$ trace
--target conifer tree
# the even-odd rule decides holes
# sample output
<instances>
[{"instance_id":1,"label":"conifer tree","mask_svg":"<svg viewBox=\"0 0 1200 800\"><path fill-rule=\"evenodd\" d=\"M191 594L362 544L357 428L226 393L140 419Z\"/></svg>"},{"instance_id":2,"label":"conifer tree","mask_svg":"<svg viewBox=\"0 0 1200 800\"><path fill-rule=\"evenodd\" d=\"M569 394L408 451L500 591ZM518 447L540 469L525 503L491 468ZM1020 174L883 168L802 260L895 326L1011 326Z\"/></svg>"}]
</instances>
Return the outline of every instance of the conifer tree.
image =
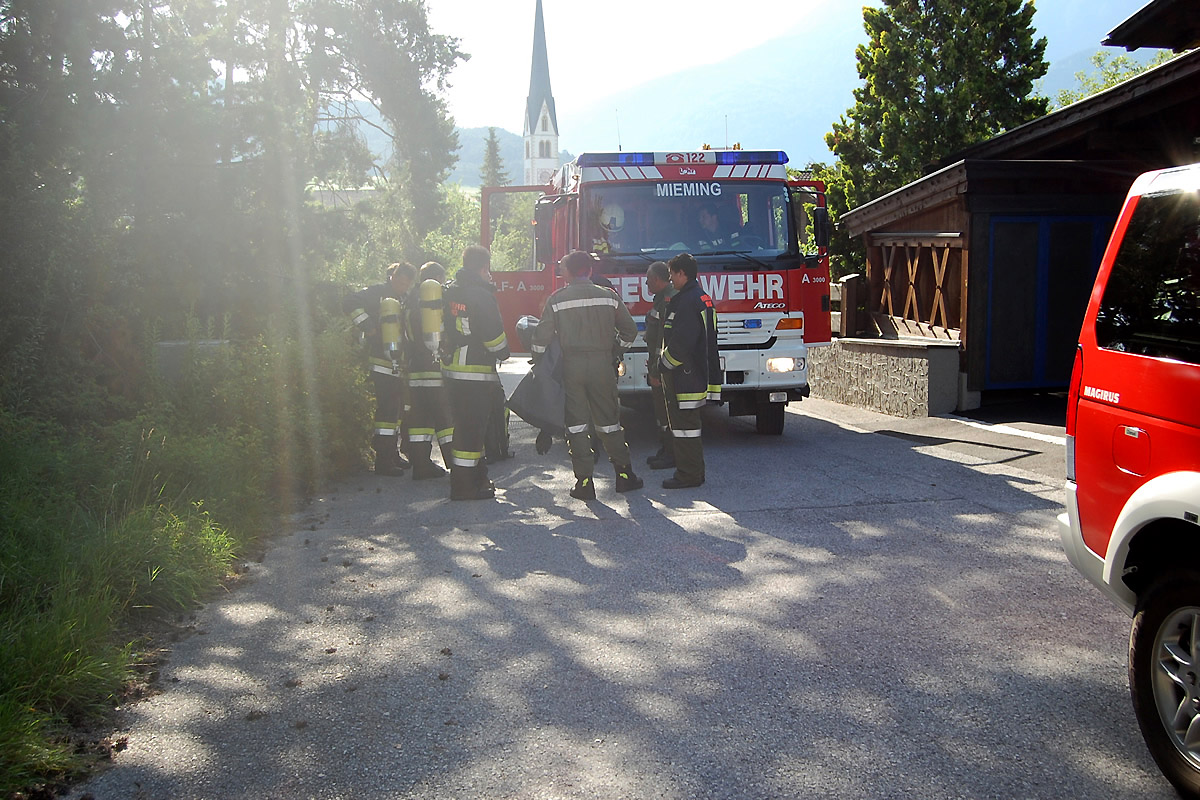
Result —
<instances>
[{"instance_id":1,"label":"conifer tree","mask_svg":"<svg viewBox=\"0 0 1200 800\"><path fill-rule=\"evenodd\" d=\"M480 172L480 186L504 186L509 185L510 179L504 167L500 152L500 147L495 127L489 127L488 136L485 140L484 160Z\"/></svg>"},{"instance_id":2,"label":"conifer tree","mask_svg":"<svg viewBox=\"0 0 1200 800\"><path fill-rule=\"evenodd\" d=\"M829 177L837 185L831 195L845 203L842 212L878 197L926 174L946 156L1045 114L1048 100L1032 95L1035 81L1046 73L1045 37L1034 39L1034 4L1028 0L884 0L882 8L864 7L863 17L869 40L857 48L858 70L863 85L854 91L855 105L833 125L825 140L838 159Z\"/></svg>"}]
</instances>

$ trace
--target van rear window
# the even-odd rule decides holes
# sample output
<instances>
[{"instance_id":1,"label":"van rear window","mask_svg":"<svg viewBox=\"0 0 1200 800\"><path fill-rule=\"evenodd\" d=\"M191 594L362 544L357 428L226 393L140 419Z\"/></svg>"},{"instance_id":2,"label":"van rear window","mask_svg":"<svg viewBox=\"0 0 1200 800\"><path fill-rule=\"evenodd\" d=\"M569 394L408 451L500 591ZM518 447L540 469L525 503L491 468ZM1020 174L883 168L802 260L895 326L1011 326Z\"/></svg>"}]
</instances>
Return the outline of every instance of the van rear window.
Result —
<instances>
[{"instance_id":1,"label":"van rear window","mask_svg":"<svg viewBox=\"0 0 1200 800\"><path fill-rule=\"evenodd\" d=\"M1099 346L1108 349L1200 364L1200 192L1142 196L1138 201L1106 285L1097 317L1096 334Z\"/></svg>"}]
</instances>

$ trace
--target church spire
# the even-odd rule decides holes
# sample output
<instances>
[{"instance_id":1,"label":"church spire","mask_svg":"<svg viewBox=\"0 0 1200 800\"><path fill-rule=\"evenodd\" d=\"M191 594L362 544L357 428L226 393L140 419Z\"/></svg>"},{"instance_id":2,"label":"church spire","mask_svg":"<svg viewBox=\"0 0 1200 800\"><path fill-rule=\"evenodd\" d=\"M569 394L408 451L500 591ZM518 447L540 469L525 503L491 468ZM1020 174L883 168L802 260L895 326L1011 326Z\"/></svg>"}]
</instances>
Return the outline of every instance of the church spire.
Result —
<instances>
[{"instance_id":1,"label":"church spire","mask_svg":"<svg viewBox=\"0 0 1200 800\"><path fill-rule=\"evenodd\" d=\"M551 91L546 40L543 16L542 0L536 0L534 35L530 83L523 126L525 149L525 184L532 185L546 183L559 166L558 129L554 98Z\"/></svg>"}]
</instances>

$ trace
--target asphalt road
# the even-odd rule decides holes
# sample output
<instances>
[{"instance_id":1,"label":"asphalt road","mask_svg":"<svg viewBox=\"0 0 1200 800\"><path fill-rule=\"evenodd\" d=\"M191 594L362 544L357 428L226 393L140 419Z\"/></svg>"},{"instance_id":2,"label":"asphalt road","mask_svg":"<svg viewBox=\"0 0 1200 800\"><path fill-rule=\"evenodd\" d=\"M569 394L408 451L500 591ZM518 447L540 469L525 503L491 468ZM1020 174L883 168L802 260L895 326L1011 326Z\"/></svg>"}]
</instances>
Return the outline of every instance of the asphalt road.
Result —
<instances>
[{"instance_id":1,"label":"asphalt road","mask_svg":"<svg viewBox=\"0 0 1200 800\"><path fill-rule=\"evenodd\" d=\"M598 470L598 502L567 498L571 480L562 443L547 457L534 454L532 429L514 421L515 458L491 467L503 496L499 502L449 503L446 483L358 475L299 512L239 588L204 607L161 671L161 694L123 709L118 722L129 743L109 769L72 793L75 798L679 798L1174 798L1144 749L1129 703L1124 662L1128 620L1068 566L1053 528L1062 499L1062 427L1019 420L900 420L819 401L806 401L789 416L782 437L757 437L751 420L731 420L715 407L704 419L708 483L700 489L670 492L644 467L645 491L615 496L608 465ZM638 465L653 450L650 426L631 415L627 419Z\"/></svg>"}]
</instances>

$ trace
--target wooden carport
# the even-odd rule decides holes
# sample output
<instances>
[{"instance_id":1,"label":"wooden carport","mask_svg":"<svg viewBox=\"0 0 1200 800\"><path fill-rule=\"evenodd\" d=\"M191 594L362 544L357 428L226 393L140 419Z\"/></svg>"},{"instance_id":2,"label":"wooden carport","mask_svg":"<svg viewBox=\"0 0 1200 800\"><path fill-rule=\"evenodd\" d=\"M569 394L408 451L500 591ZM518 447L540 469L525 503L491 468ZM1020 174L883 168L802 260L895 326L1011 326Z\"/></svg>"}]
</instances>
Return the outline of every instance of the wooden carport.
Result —
<instances>
[{"instance_id":1,"label":"wooden carport","mask_svg":"<svg viewBox=\"0 0 1200 800\"><path fill-rule=\"evenodd\" d=\"M851 236L862 236L866 252L867 308L880 334L954 340L960 342L960 407L969 407L961 395L993 389L1059 387L1068 381L1075 337L1091 283L1113 221L1133 177L1145 170L1200 160L1200 51L1190 53L1111 89L957 154L940 170L842 216L841 224Z\"/></svg>"}]
</instances>

